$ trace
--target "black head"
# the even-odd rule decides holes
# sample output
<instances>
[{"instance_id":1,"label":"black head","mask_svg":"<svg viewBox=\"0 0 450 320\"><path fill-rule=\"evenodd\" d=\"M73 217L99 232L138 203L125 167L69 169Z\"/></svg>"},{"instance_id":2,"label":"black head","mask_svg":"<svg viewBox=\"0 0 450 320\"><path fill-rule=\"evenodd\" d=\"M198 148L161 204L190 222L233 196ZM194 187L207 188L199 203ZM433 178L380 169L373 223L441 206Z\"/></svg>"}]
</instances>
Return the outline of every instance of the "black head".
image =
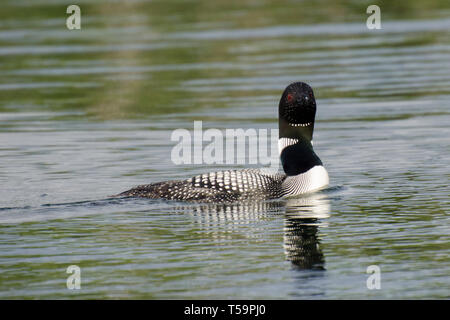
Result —
<instances>
[{"instance_id":1,"label":"black head","mask_svg":"<svg viewBox=\"0 0 450 320\"><path fill-rule=\"evenodd\" d=\"M297 82L289 85L283 93L279 105L279 138L280 159L285 173L290 176L300 174L307 171L317 165L323 165L318 156L314 153L311 142L312 140L316 109L316 104L313 92L310 86L302 82Z\"/></svg>"},{"instance_id":2,"label":"black head","mask_svg":"<svg viewBox=\"0 0 450 320\"><path fill-rule=\"evenodd\" d=\"M308 139L310 142L312 139L316 110L316 104L312 88L308 84L301 82L296 82L291 84L284 90L279 103L279 122L280 138Z\"/></svg>"}]
</instances>

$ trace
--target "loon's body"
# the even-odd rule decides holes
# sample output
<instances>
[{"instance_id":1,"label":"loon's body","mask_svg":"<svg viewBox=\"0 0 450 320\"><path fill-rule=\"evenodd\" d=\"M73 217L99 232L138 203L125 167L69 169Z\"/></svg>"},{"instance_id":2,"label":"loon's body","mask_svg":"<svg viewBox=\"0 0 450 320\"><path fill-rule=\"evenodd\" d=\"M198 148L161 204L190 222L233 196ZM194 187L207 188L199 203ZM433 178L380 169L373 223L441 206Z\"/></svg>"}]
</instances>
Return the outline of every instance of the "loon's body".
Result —
<instances>
[{"instance_id":1,"label":"loon's body","mask_svg":"<svg viewBox=\"0 0 450 320\"><path fill-rule=\"evenodd\" d=\"M306 83L299 82L289 85L284 91L279 104L279 143L280 159L285 173L272 172L267 169L255 169L231 170L208 173L196 176L191 179L161 182L147 185L142 185L119 194L119 196L158 198L173 200L208 202L229 202L254 199L273 199L298 195L319 190L325 188L329 182L328 174L321 161L314 151L312 145L312 139L316 109L316 104L312 89Z\"/></svg>"}]
</instances>

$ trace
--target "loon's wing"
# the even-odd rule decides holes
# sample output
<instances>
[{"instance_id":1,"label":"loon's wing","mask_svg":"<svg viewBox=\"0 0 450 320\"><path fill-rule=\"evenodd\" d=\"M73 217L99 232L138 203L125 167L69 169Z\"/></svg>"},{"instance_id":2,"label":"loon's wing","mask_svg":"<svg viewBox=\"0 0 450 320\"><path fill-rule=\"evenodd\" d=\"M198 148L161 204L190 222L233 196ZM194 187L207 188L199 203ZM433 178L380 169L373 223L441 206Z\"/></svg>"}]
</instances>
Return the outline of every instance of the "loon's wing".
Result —
<instances>
[{"instance_id":1,"label":"loon's wing","mask_svg":"<svg viewBox=\"0 0 450 320\"><path fill-rule=\"evenodd\" d=\"M161 198L175 200L210 202L224 202L248 199L267 199L276 198L281 195L281 184L286 177L284 174L272 172L266 169L246 169L242 170L231 170L208 173L196 176L190 179L173 181L160 182L147 185L142 185L119 194L119 196L141 197L154 198Z\"/></svg>"}]
</instances>

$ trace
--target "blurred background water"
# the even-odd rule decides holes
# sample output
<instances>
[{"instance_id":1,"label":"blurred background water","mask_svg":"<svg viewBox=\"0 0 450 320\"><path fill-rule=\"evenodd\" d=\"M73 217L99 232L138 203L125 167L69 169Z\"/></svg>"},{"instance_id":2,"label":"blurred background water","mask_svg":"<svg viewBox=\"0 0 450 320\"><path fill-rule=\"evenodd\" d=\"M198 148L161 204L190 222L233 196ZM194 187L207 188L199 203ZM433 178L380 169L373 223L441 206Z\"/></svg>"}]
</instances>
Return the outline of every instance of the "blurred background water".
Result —
<instances>
[{"instance_id":1,"label":"blurred background water","mask_svg":"<svg viewBox=\"0 0 450 320\"><path fill-rule=\"evenodd\" d=\"M81 7L81 30L66 29L66 2L55 0L3 0L0 12L0 275L0 298L40 299L71 298L322 299L450 298L449 194L450 138L450 4L447 0L415 1L257 1L251 0L179 1L75 1ZM295 200L215 205L191 204L142 199L107 199L133 186L169 179L188 178L200 173L228 168L242 168L248 165L175 165L168 158L175 143L169 139L174 128L193 129L193 120L203 120L203 128L277 128L277 104L283 88L292 81L305 81L314 88L318 106L313 146L331 175L331 189ZM366 9L372 3L381 7L382 30L368 30ZM66 289L67 267L74 264L81 268L81 290ZM368 290L366 268L377 264L381 270L381 290Z\"/></svg>"}]
</instances>

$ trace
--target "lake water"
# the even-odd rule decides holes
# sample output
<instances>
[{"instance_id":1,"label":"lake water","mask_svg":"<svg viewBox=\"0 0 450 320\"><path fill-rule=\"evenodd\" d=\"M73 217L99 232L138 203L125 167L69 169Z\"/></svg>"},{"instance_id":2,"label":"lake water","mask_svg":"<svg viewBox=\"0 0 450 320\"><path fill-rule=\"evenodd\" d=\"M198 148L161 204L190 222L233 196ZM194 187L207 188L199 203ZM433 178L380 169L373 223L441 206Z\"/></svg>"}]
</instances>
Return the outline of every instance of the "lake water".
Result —
<instances>
[{"instance_id":1,"label":"lake water","mask_svg":"<svg viewBox=\"0 0 450 320\"><path fill-rule=\"evenodd\" d=\"M276 1L153 1L76 1L81 8L81 30L66 30L66 2L53 0L6 0L0 12L0 254L0 298L53 299L65 298L208 299L363 299L450 298L450 128L450 7L448 1L415 1L381 4L382 30L369 30L366 25L368 3L334 1L306 2ZM203 128L277 129L277 103L285 86L294 81L305 81L314 88L318 106L313 144L330 175L330 189L297 199L229 204L197 204L144 199L114 199L108 198L133 186L171 179L184 179L208 171L243 168L250 165L175 165L169 158L176 142L170 140L172 131L181 127L192 131L195 120L203 121ZM81 290L70 290L66 288L67 266L76 265L81 269ZM368 267L377 264L381 273L381 289L367 289Z\"/></svg>"}]
</instances>

